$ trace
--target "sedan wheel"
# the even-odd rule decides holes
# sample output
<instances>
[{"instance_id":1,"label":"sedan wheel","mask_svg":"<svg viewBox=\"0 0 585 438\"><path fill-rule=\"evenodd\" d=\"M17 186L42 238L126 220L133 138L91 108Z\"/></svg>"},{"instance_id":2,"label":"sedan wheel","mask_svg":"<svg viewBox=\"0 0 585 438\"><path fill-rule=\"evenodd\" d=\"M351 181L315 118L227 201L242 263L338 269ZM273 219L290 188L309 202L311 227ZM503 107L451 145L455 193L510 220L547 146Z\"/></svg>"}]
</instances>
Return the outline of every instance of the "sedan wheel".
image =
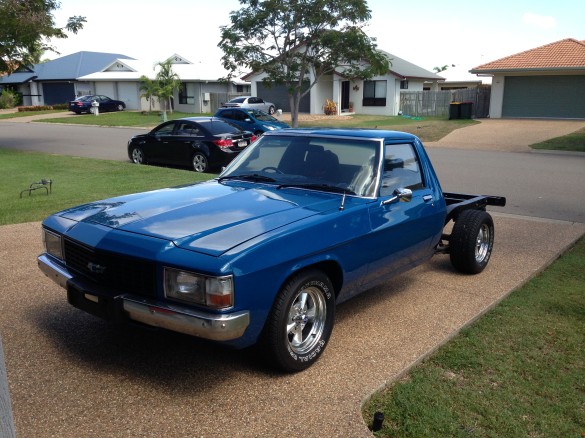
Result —
<instances>
[{"instance_id":1,"label":"sedan wheel","mask_svg":"<svg viewBox=\"0 0 585 438\"><path fill-rule=\"evenodd\" d=\"M332 285L328 277L320 271L311 270L297 274L283 286L276 300L267 323L265 335L268 352L278 367L286 371L300 371L309 367L318 359L323 352L327 344L333 328L334 318L335 297Z\"/></svg>"},{"instance_id":2,"label":"sedan wheel","mask_svg":"<svg viewBox=\"0 0 585 438\"><path fill-rule=\"evenodd\" d=\"M208 169L208 160L206 156L202 153L198 152L193 155L192 163L194 171L199 172L206 172Z\"/></svg>"},{"instance_id":3,"label":"sedan wheel","mask_svg":"<svg viewBox=\"0 0 585 438\"><path fill-rule=\"evenodd\" d=\"M119 111L123 111L124 110L124 106L120 104L117 106L117 110Z\"/></svg>"},{"instance_id":4,"label":"sedan wheel","mask_svg":"<svg viewBox=\"0 0 585 438\"><path fill-rule=\"evenodd\" d=\"M275 108L274 106L270 106L268 112L271 116L272 115L275 113Z\"/></svg>"},{"instance_id":5,"label":"sedan wheel","mask_svg":"<svg viewBox=\"0 0 585 438\"><path fill-rule=\"evenodd\" d=\"M136 164L144 164L146 163L142 149L139 147L134 147L131 152L132 162Z\"/></svg>"}]
</instances>

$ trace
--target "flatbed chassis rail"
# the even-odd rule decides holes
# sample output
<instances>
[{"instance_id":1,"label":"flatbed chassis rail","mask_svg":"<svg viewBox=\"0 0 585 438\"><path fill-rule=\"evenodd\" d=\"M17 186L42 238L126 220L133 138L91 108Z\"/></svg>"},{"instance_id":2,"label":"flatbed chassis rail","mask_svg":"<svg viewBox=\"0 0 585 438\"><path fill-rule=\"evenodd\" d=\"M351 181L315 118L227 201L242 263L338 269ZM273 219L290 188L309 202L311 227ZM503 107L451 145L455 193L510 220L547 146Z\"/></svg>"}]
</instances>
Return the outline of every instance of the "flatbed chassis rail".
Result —
<instances>
[{"instance_id":1,"label":"flatbed chassis rail","mask_svg":"<svg viewBox=\"0 0 585 438\"><path fill-rule=\"evenodd\" d=\"M474 210L486 210L486 206L490 205L493 206L500 206L502 207L506 205L506 198L499 196L479 195L475 195L455 193L444 193L444 197L447 205L447 212L445 220L445 226L451 220L456 220L458 215L463 211L471 209Z\"/></svg>"}]
</instances>

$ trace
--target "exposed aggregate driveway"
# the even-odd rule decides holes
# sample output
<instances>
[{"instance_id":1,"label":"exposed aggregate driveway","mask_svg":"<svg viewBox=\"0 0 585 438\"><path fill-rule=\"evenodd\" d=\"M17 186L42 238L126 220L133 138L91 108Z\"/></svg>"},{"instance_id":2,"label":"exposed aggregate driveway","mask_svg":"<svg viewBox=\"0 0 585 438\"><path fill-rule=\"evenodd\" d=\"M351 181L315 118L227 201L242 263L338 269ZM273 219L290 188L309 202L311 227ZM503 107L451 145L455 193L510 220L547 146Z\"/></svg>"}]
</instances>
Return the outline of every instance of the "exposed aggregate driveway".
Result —
<instances>
[{"instance_id":1,"label":"exposed aggregate driveway","mask_svg":"<svg viewBox=\"0 0 585 438\"><path fill-rule=\"evenodd\" d=\"M2 337L17 436L28 437L367 437L372 436L361 417L361 403L374 391L391 381L546 266L585 232L585 224L525 218L495 213L496 238L493 256L486 271L476 276L459 275L451 267L447 256L439 256L422 266L339 306L333 335L324 356L310 369L294 375L279 374L265 367L256 349L240 351L229 350L174 333L113 325L71 307L66 302L65 291L43 276L36 266L36 257L42 250L39 223L0 226L0 333Z\"/></svg>"}]
</instances>

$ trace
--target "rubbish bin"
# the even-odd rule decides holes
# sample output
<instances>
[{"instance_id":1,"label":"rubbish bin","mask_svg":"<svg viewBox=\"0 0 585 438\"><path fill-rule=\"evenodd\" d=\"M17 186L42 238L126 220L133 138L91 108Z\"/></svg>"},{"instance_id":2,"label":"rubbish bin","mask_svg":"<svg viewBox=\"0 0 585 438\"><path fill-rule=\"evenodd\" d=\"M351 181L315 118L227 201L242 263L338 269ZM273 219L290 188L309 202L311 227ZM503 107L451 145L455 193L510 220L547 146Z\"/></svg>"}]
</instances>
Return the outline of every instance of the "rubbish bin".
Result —
<instances>
[{"instance_id":1,"label":"rubbish bin","mask_svg":"<svg viewBox=\"0 0 585 438\"><path fill-rule=\"evenodd\" d=\"M472 117L472 110L473 102L461 102L460 107L460 118L463 119L471 119Z\"/></svg>"},{"instance_id":2,"label":"rubbish bin","mask_svg":"<svg viewBox=\"0 0 585 438\"><path fill-rule=\"evenodd\" d=\"M461 103L459 102L451 102L449 109L449 120L456 119L460 119L461 117Z\"/></svg>"}]
</instances>

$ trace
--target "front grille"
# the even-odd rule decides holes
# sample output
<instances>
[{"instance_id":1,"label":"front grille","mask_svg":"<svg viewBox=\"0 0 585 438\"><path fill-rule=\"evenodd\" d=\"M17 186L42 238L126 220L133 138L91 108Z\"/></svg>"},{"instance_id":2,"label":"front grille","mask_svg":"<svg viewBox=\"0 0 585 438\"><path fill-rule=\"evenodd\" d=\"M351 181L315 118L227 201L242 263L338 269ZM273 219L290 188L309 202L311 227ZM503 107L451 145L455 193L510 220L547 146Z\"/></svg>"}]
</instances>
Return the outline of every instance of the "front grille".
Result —
<instances>
[{"instance_id":1,"label":"front grille","mask_svg":"<svg viewBox=\"0 0 585 438\"><path fill-rule=\"evenodd\" d=\"M101 286L118 291L148 297L156 297L156 271L154 263L91 248L69 239L64 240L65 259L67 266L78 273Z\"/></svg>"}]
</instances>

